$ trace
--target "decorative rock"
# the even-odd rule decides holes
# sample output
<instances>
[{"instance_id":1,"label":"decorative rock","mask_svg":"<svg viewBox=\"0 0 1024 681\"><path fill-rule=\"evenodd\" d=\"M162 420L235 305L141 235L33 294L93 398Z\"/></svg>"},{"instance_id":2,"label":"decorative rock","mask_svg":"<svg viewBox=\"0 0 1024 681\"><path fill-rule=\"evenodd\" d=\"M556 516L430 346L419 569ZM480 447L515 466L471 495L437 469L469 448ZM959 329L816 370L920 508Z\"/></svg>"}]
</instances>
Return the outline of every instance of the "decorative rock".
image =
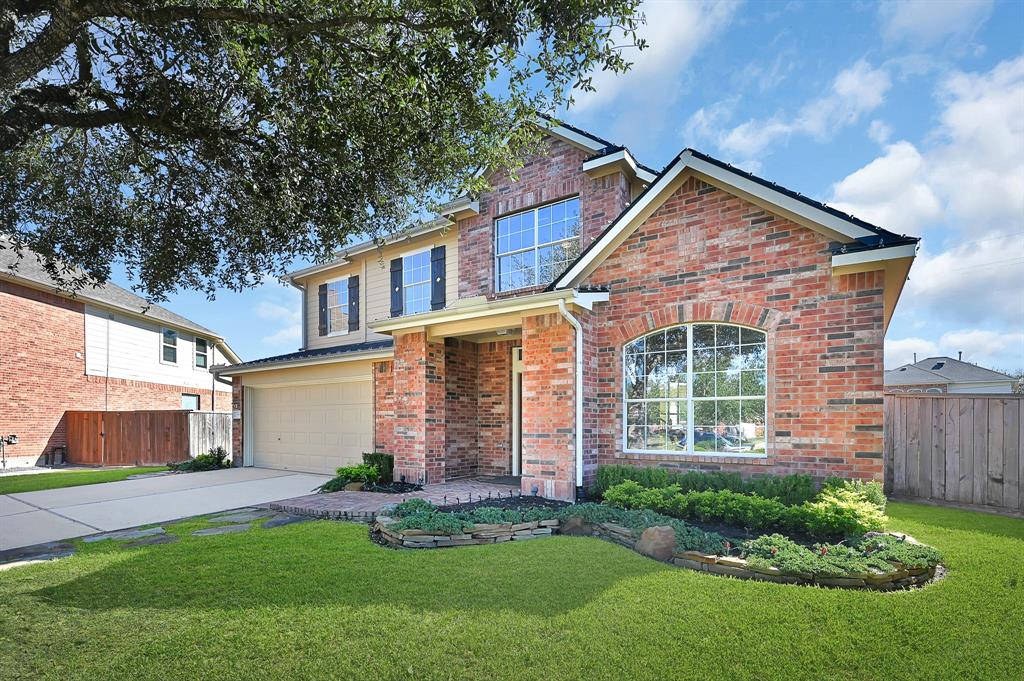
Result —
<instances>
[{"instance_id":1,"label":"decorative rock","mask_svg":"<svg viewBox=\"0 0 1024 681\"><path fill-rule=\"evenodd\" d=\"M124 548L135 548L154 545L158 545L174 543L178 541L178 537L175 535L162 534L148 537L135 541L124 544Z\"/></svg>"},{"instance_id":2,"label":"decorative rock","mask_svg":"<svg viewBox=\"0 0 1024 681\"><path fill-rule=\"evenodd\" d=\"M566 519L560 526L560 534L574 536L583 536L592 534L594 528L588 523L584 522L583 518L576 516Z\"/></svg>"},{"instance_id":3,"label":"decorative rock","mask_svg":"<svg viewBox=\"0 0 1024 681\"><path fill-rule=\"evenodd\" d=\"M345 491L361 491L365 483L363 482L351 482L346 484L344 488Z\"/></svg>"},{"instance_id":4,"label":"decorative rock","mask_svg":"<svg viewBox=\"0 0 1024 681\"><path fill-rule=\"evenodd\" d=\"M672 559L675 549L675 530L669 526L656 526L646 528L641 535L634 548L638 553L660 561L668 561Z\"/></svg>"},{"instance_id":5,"label":"decorative rock","mask_svg":"<svg viewBox=\"0 0 1024 681\"><path fill-rule=\"evenodd\" d=\"M116 540L122 540L137 539L166 533L163 527L154 527L146 529L131 529L105 533L84 537L83 542L90 543L111 539Z\"/></svg>"},{"instance_id":6,"label":"decorative rock","mask_svg":"<svg viewBox=\"0 0 1024 681\"><path fill-rule=\"evenodd\" d=\"M539 524L535 521L529 522L514 524L510 528L513 532L530 529L535 529Z\"/></svg>"},{"instance_id":7,"label":"decorative rock","mask_svg":"<svg viewBox=\"0 0 1024 681\"><path fill-rule=\"evenodd\" d=\"M0 551L0 564L28 562L34 562L57 559L74 555L74 546L66 542L49 542L42 544Z\"/></svg>"},{"instance_id":8,"label":"decorative rock","mask_svg":"<svg viewBox=\"0 0 1024 681\"><path fill-rule=\"evenodd\" d=\"M312 519L308 517L285 514L280 514L262 523L261 527L264 529L270 529L287 525L308 522L312 520Z\"/></svg>"},{"instance_id":9,"label":"decorative rock","mask_svg":"<svg viewBox=\"0 0 1024 681\"><path fill-rule=\"evenodd\" d=\"M206 536L236 533L247 531L252 525L246 522L245 524L240 524L224 525L216 527L203 529L192 532L192 536Z\"/></svg>"}]
</instances>

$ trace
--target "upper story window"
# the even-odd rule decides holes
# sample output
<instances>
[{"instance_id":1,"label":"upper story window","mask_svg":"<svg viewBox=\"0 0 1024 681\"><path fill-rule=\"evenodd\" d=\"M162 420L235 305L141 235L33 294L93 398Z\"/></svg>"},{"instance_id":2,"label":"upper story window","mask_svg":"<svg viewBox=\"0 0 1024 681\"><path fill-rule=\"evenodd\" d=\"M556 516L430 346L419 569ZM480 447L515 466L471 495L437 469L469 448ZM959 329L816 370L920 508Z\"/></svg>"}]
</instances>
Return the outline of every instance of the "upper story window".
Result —
<instances>
[{"instance_id":1,"label":"upper story window","mask_svg":"<svg viewBox=\"0 0 1024 681\"><path fill-rule=\"evenodd\" d=\"M579 253L580 220L579 215L579 198L570 199L499 219L495 224L496 250L496 271L498 291L506 291L550 283Z\"/></svg>"},{"instance_id":2,"label":"upper story window","mask_svg":"<svg viewBox=\"0 0 1024 681\"><path fill-rule=\"evenodd\" d=\"M206 369L209 365L209 343L204 339L196 337L195 342L194 364L196 368Z\"/></svg>"},{"instance_id":3,"label":"upper story window","mask_svg":"<svg viewBox=\"0 0 1024 681\"><path fill-rule=\"evenodd\" d=\"M429 249L402 257L402 307L404 314L414 314L431 310L431 254Z\"/></svg>"},{"instance_id":4,"label":"upper story window","mask_svg":"<svg viewBox=\"0 0 1024 681\"><path fill-rule=\"evenodd\" d=\"M348 333L349 327L348 321L349 309L349 284L348 277L326 283L327 300L327 333L334 335Z\"/></svg>"},{"instance_id":5,"label":"upper story window","mask_svg":"<svg viewBox=\"0 0 1024 681\"><path fill-rule=\"evenodd\" d=\"M178 335L176 331L169 329L162 329L161 342L161 361L165 363L177 364L177 347Z\"/></svg>"},{"instance_id":6,"label":"upper story window","mask_svg":"<svg viewBox=\"0 0 1024 681\"><path fill-rule=\"evenodd\" d=\"M767 367L766 335L758 330L724 324L686 324L657 331L637 339L624 347L624 391L625 413L624 446L628 452L741 455L763 455L765 451Z\"/></svg>"}]
</instances>

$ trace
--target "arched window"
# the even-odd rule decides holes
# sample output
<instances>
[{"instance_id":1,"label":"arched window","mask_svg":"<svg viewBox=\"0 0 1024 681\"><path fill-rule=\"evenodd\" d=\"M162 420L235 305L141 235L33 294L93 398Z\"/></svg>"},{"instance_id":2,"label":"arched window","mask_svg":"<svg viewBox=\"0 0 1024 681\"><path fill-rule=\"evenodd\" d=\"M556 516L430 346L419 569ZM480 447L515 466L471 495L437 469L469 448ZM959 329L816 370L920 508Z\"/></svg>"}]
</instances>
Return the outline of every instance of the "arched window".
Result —
<instances>
[{"instance_id":1,"label":"arched window","mask_svg":"<svg viewBox=\"0 0 1024 681\"><path fill-rule=\"evenodd\" d=\"M765 451L767 367L766 334L758 330L726 324L694 323L662 329L634 340L624 347L624 390L625 412L624 447L627 452L694 454L763 455Z\"/></svg>"}]
</instances>

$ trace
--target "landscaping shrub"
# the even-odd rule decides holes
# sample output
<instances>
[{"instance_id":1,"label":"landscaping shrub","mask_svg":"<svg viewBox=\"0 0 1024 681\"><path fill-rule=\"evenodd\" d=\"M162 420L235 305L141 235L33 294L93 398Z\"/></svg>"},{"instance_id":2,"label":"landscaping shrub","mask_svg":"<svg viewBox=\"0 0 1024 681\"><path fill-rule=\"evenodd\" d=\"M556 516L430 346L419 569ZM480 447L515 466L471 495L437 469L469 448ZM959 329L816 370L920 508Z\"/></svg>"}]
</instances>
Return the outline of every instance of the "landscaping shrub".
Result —
<instances>
[{"instance_id":1,"label":"landscaping shrub","mask_svg":"<svg viewBox=\"0 0 1024 681\"><path fill-rule=\"evenodd\" d=\"M835 477L829 477L824 481L822 489L845 489L854 492L866 500L875 505L884 513L887 502L882 483L873 480L847 479Z\"/></svg>"},{"instance_id":2,"label":"landscaping shrub","mask_svg":"<svg viewBox=\"0 0 1024 681\"><path fill-rule=\"evenodd\" d=\"M432 503L424 499L412 498L396 504L390 513L394 517L399 518L423 512L436 512L436 507Z\"/></svg>"},{"instance_id":3,"label":"landscaping shrub","mask_svg":"<svg viewBox=\"0 0 1024 681\"><path fill-rule=\"evenodd\" d=\"M225 468L230 468L232 464L224 447L215 447L207 453L197 455L195 458L186 461L174 463L170 462L166 465L169 469L182 472L197 472L215 470Z\"/></svg>"},{"instance_id":4,"label":"landscaping shrub","mask_svg":"<svg viewBox=\"0 0 1024 681\"><path fill-rule=\"evenodd\" d=\"M787 505L796 505L812 499L817 493L813 478L809 475L797 474L782 476L764 476L744 480L739 473L687 471L680 472L654 467L640 467L625 465L608 465L598 467L595 493L603 497L607 490L625 481L634 481L646 488L662 488L677 484L682 492L727 490L747 494L756 494L767 499L775 499Z\"/></svg>"},{"instance_id":5,"label":"landscaping shrub","mask_svg":"<svg viewBox=\"0 0 1024 681\"><path fill-rule=\"evenodd\" d=\"M931 567L941 562L942 556L937 550L929 546L914 543L889 535L879 535L864 538L857 543L857 548L866 554L878 559L897 562L915 568Z\"/></svg>"},{"instance_id":6,"label":"landscaping shrub","mask_svg":"<svg viewBox=\"0 0 1024 681\"><path fill-rule=\"evenodd\" d=\"M376 452L362 453L363 464L371 465L375 467L379 473L379 479L390 483L394 478L394 456L389 454Z\"/></svg>"},{"instance_id":7,"label":"landscaping shrub","mask_svg":"<svg viewBox=\"0 0 1024 681\"><path fill-rule=\"evenodd\" d=\"M867 531L883 529L885 517L877 506L867 501L857 492L846 489L829 488L822 491L814 501L809 501L797 506L789 506L775 499L766 499L756 495L739 493L728 490L683 492L677 484L658 489L649 489L634 481L626 481L609 489L605 494L605 501L612 506L628 509L651 509L675 518L690 519L706 522L720 522L756 531L789 531L803 533L815 538L828 539L862 535Z\"/></svg>"},{"instance_id":8,"label":"landscaping shrub","mask_svg":"<svg viewBox=\"0 0 1024 681\"><path fill-rule=\"evenodd\" d=\"M347 467L341 467L336 470L336 476L317 488L317 492L322 493L334 492L343 490L347 484L353 482L376 483L380 478L380 474L376 466L365 463Z\"/></svg>"}]
</instances>

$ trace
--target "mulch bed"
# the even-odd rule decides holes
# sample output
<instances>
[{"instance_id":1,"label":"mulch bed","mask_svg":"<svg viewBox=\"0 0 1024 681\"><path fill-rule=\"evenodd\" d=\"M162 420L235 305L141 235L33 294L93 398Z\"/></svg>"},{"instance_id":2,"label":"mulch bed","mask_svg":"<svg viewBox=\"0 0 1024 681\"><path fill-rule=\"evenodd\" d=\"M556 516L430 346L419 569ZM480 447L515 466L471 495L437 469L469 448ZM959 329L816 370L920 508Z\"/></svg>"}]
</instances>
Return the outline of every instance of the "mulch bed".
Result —
<instances>
[{"instance_id":1,"label":"mulch bed","mask_svg":"<svg viewBox=\"0 0 1024 681\"><path fill-rule=\"evenodd\" d=\"M521 510L540 508L558 510L570 505L568 502L549 499L533 496L522 496L518 495L510 496L505 496L483 499L471 502L462 502L438 507L440 511L453 512L462 512L485 507Z\"/></svg>"},{"instance_id":2,"label":"mulch bed","mask_svg":"<svg viewBox=\"0 0 1024 681\"><path fill-rule=\"evenodd\" d=\"M364 492L370 492L398 494L423 490L422 486L413 483L403 482L392 482L390 483L366 483L360 490Z\"/></svg>"}]
</instances>

